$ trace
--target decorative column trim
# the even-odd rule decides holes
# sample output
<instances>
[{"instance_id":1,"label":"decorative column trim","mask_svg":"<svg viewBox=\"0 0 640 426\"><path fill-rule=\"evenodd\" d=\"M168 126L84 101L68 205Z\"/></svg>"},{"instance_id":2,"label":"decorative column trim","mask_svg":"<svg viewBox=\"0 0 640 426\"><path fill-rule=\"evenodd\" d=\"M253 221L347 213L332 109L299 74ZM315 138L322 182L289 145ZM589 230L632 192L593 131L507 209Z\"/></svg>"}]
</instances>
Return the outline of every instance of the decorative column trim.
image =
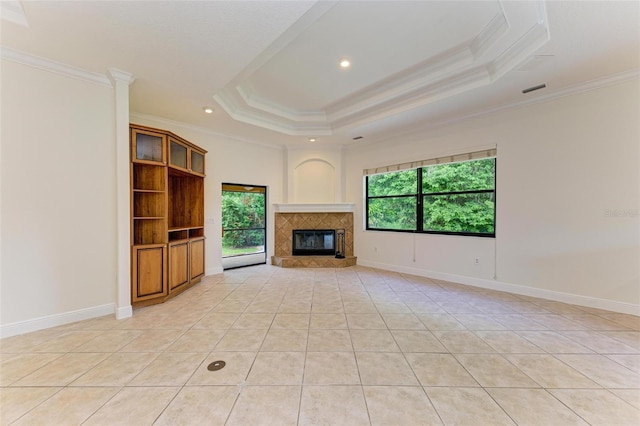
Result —
<instances>
[{"instance_id":1,"label":"decorative column trim","mask_svg":"<svg viewBox=\"0 0 640 426\"><path fill-rule=\"evenodd\" d=\"M132 317L130 270L130 202L129 190L130 188L129 175L129 86L134 80L133 74L113 68L109 68L108 72L114 88L115 123L116 173L116 211L117 239L116 245L117 255L117 271L116 278L117 292L115 314L117 319Z\"/></svg>"}]
</instances>

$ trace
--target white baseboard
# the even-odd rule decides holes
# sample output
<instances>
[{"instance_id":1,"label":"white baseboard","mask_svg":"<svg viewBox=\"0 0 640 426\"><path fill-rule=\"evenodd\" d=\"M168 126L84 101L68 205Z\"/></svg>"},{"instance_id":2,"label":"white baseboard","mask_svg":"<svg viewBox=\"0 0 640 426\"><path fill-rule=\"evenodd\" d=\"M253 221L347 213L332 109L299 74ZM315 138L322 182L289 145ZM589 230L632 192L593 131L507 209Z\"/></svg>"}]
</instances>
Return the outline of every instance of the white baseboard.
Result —
<instances>
[{"instance_id":1,"label":"white baseboard","mask_svg":"<svg viewBox=\"0 0 640 426\"><path fill-rule=\"evenodd\" d=\"M223 268L220 264L220 266L212 267L207 269L206 272L206 276L220 274L224 273L223 272Z\"/></svg>"},{"instance_id":2,"label":"white baseboard","mask_svg":"<svg viewBox=\"0 0 640 426\"><path fill-rule=\"evenodd\" d=\"M115 309L115 315L118 320L127 318L132 317L133 313L133 310L131 305L130 305L122 307L116 308Z\"/></svg>"},{"instance_id":3,"label":"white baseboard","mask_svg":"<svg viewBox=\"0 0 640 426\"><path fill-rule=\"evenodd\" d=\"M48 328L97 317L114 314L116 305L112 303L103 305L47 316L0 326L0 338L8 337Z\"/></svg>"},{"instance_id":4,"label":"white baseboard","mask_svg":"<svg viewBox=\"0 0 640 426\"><path fill-rule=\"evenodd\" d=\"M507 283L499 281L458 275L410 267L374 262L358 259L358 265L430 278L483 288L539 298L571 304L633 315L640 316L640 305L574 294Z\"/></svg>"}]
</instances>

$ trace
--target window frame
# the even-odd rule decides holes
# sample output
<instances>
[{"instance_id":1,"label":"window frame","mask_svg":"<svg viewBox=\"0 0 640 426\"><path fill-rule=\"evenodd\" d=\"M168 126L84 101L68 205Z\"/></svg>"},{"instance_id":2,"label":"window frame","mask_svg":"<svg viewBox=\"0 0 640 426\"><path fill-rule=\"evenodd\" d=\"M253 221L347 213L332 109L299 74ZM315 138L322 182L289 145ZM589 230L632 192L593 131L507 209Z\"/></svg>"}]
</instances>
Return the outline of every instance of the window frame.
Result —
<instances>
[{"instance_id":1,"label":"window frame","mask_svg":"<svg viewBox=\"0 0 640 426\"><path fill-rule=\"evenodd\" d=\"M497 193L496 183L497 181L497 156L488 158L469 160L470 161L482 161L490 158L494 160L493 189L423 193L423 169L431 166L419 167L415 168L417 184L416 193L399 195L369 196L369 178L371 175L365 175L365 231L372 231L414 233L444 235L469 236L487 238L495 238L495 233L497 224L496 217ZM436 196L479 194L480 193L493 193L493 233L444 231L428 230L424 230L424 197ZM369 218L369 200L374 199L397 198L407 198L412 196L416 201L416 229L412 230L387 228L376 228L370 227Z\"/></svg>"}]
</instances>

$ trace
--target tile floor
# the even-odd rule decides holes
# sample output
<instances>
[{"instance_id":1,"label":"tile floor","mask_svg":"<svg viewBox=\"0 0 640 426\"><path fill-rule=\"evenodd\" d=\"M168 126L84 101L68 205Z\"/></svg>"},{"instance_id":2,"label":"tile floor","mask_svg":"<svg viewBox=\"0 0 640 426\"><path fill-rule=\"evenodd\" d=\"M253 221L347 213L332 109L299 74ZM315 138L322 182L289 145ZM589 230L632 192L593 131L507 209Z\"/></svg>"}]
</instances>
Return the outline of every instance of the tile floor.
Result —
<instances>
[{"instance_id":1,"label":"tile floor","mask_svg":"<svg viewBox=\"0 0 640 426\"><path fill-rule=\"evenodd\" d=\"M109 316L0 340L0 399L1 423L15 425L296 425L420 425L425 424L514 425L640 425L640 317L636 317L361 267L338 269L283 269L265 265L231 271L210 278L165 304L136 310L132 318L118 321ZM222 370L208 371L207 365L220 359L227 363Z\"/></svg>"}]
</instances>

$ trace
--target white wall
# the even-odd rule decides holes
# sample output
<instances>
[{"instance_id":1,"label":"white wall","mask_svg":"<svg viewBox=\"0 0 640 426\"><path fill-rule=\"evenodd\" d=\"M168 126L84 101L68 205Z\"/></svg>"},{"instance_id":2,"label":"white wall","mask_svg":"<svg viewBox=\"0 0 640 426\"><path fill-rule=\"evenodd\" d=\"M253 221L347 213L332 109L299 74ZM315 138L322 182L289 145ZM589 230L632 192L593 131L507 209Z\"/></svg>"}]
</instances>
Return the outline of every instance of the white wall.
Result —
<instances>
[{"instance_id":1,"label":"white wall","mask_svg":"<svg viewBox=\"0 0 640 426\"><path fill-rule=\"evenodd\" d=\"M221 217L222 183L232 183L267 186L267 260L273 253L273 203L282 203L283 183L283 155L282 148L248 143L215 134L202 129L152 117L132 114L131 122L138 124L170 131L207 150L206 161L205 194L205 230L206 240L205 255L206 275L222 273L221 230Z\"/></svg>"},{"instance_id":2,"label":"white wall","mask_svg":"<svg viewBox=\"0 0 640 426\"><path fill-rule=\"evenodd\" d=\"M87 317L113 312L116 293L116 250L114 108L113 89L108 86L75 79L4 60L1 64L1 138L2 143L1 196L1 305L0 322L4 335L23 326L53 325L46 318L58 321L64 316Z\"/></svg>"},{"instance_id":3,"label":"white wall","mask_svg":"<svg viewBox=\"0 0 640 426\"><path fill-rule=\"evenodd\" d=\"M362 169L498 145L496 239L364 231L361 210L356 216L355 249L359 263L497 288L509 289L523 293L640 314L640 166L640 83L636 80L524 107L498 112L471 120L374 145L364 144L347 148L347 200L362 206ZM477 256L481 264L473 264Z\"/></svg>"}]
</instances>

